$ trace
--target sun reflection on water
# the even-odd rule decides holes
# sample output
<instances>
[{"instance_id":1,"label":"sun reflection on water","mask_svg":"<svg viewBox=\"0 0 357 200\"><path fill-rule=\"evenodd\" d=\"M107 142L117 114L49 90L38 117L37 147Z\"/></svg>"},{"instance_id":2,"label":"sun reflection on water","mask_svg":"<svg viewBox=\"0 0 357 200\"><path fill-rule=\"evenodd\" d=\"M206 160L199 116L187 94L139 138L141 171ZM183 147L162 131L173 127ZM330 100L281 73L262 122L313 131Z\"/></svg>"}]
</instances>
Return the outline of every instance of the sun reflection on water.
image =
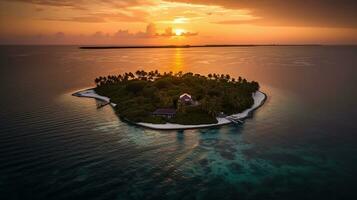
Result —
<instances>
[{"instance_id":1,"label":"sun reflection on water","mask_svg":"<svg viewBox=\"0 0 357 200\"><path fill-rule=\"evenodd\" d=\"M182 49L180 48L176 48L175 51L173 58L173 62L172 71L175 72L183 71L183 64L184 66L183 60Z\"/></svg>"}]
</instances>

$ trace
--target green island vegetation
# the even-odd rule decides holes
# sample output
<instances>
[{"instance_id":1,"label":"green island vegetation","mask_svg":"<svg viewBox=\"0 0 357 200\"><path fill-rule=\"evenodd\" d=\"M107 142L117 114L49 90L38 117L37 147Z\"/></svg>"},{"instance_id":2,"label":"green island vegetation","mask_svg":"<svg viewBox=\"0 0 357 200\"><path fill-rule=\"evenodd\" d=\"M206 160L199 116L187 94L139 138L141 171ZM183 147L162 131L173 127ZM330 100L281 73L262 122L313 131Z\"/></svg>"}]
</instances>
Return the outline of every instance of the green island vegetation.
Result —
<instances>
[{"instance_id":1,"label":"green island vegetation","mask_svg":"<svg viewBox=\"0 0 357 200\"><path fill-rule=\"evenodd\" d=\"M157 70L148 72L139 70L134 73L130 72L115 76L99 77L95 79L96 86L95 90L97 94L109 97L113 103L118 105L114 108L117 114L121 117L132 122L143 122L159 124L168 122L187 125L206 124L217 123L216 117L220 115L228 115L241 112L253 105L254 101L252 93L259 90L259 83L254 81L250 82L240 77L236 79L227 74L209 74L205 76L198 74L177 72L175 74L171 72L161 74Z\"/></svg>"}]
</instances>

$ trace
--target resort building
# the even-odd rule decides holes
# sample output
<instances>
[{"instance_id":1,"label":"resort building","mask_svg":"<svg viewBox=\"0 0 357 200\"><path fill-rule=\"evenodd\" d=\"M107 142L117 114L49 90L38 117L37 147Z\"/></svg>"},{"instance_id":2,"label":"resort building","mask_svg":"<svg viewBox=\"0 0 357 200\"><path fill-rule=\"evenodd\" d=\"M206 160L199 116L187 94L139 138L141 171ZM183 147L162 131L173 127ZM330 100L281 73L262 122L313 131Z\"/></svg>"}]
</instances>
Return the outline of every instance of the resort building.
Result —
<instances>
[{"instance_id":1,"label":"resort building","mask_svg":"<svg viewBox=\"0 0 357 200\"><path fill-rule=\"evenodd\" d=\"M169 119L174 117L176 114L176 110L172 108L158 108L160 109L156 109L152 114L153 116L162 117L169 118Z\"/></svg>"},{"instance_id":2,"label":"resort building","mask_svg":"<svg viewBox=\"0 0 357 200\"><path fill-rule=\"evenodd\" d=\"M192 95L190 95L186 93L185 93L181 95L180 94L179 101L184 104L189 105L193 104L193 100L191 96Z\"/></svg>"}]
</instances>

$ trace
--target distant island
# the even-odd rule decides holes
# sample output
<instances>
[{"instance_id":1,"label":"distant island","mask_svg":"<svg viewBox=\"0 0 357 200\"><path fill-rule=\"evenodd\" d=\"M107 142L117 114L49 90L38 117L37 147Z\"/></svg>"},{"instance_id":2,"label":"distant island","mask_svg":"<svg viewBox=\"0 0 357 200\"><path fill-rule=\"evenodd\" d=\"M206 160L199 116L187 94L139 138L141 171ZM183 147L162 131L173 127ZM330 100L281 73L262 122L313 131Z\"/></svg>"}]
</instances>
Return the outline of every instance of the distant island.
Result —
<instances>
[{"instance_id":1,"label":"distant island","mask_svg":"<svg viewBox=\"0 0 357 200\"><path fill-rule=\"evenodd\" d=\"M202 47L206 48L219 47L248 47L267 46L323 46L319 44L259 44L261 45L255 44L216 44L214 45L148 45L146 46L142 45L134 46L136 45L130 46L81 46L78 48L83 49L117 49L144 48L197 48Z\"/></svg>"},{"instance_id":2,"label":"distant island","mask_svg":"<svg viewBox=\"0 0 357 200\"><path fill-rule=\"evenodd\" d=\"M243 118L247 117L250 112L258 107L264 102L266 95L260 92L258 82L254 81L250 82L241 77L233 78L227 74L209 74L205 76L198 74L180 72L176 73L168 72L161 73L157 70L147 72L143 70L139 70L134 73L131 72L118 75L110 75L106 77L99 77L95 79L96 88L89 90L81 91L73 94L77 96L92 97L112 104L117 114L126 121L151 128L166 129L174 129L204 127L226 124L232 122L239 123Z\"/></svg>"}]
</instances>

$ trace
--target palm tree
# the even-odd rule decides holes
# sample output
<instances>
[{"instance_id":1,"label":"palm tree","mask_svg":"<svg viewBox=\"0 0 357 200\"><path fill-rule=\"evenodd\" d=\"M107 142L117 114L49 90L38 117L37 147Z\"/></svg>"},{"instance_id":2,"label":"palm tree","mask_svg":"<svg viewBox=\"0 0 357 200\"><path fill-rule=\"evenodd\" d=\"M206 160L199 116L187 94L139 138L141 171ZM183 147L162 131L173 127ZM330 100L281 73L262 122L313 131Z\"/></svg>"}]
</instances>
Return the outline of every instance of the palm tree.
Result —
<instances>
[{"instance_id":1,"label":"palm tree","mask_svg":"<svg viewBox=\"0 0 357 200\"><path fill-rule=\"evenodd\" d=\"M218 79L218 75L215 73L214 72L213 76L216 81Z\"/></svg>"},{"instance_id":2,"label":"palm tree","mask_svg":"<svg viewBox=\"0 0 357 200\"><path fill-rule=\"evenodd\" d=\"M95 80L94 81L97 86L98 86L98 85L100 81L100 79L99 78L95 78Z\"/></svg>"},{"instance_id":3,"label":"palm tree","mask_svg":"<svg viewBox=\"0 0 357 200\"><path fill-rule=\"evenodd\" d=\"M211 79L212 78L212 74L208 74L208 78Z\"/></svg>"},{"instance_id":4,"label":"palm tree","mask_svg":"<svg viewBox=\"0 0 357 200\"><path fill-rule=\"evenodd\" d=\"M242 81L242 77L240 75L238 78L238 83L241 83Z\"/></svg>"},{"instance_id":5,"label":"palm tree","mask_svg":"<svg viewBox=\"0 0 357 200\"><path fill-rule=\"evenodd\" d=\"M102 81L103 79L103 84L106 84L107 83L107 79L108 78L104 77L103 77Z\"/></svg>"},{"instance_id":6,"label":"palm tree","mask_svg":"<svg viewBox=\"0 0 357 200\"><path fill-rule=\"evenodd\" d=\"M223 74L221 74L220 77L221 80L224 80L225 79L225 75Z\"/></svg>"},{"instance_id":7,"label":"palm tree","mask_svg":"<svg viewBox=\"0 0 357 200\"><path fill-rule=\"evenodd\" d=\"M152 80L154 76L154 72L152 71L151 70L148 74L148 79L151 80Z\"/></svg>"},{"instance_id":8,"label":"palm tree","mask_svg":"<svg viewBox=\"0 0 357 200\"><path fill-rule=\"evenodd\" d=\"M123 78L126 82L129 78L129 77L128 73L125 73L123 76L125 77Z\"/></svg>"},{"instance_id":9,"label":"palm tree","mask_svg":"<svg viewBox=\"0 0 357 200\"><path fill-rule=\"evenodd\" d=\"M139 77L141 76L141 72L142 71L138 70L134 73Z\"/></svg>"},{"instance_id":10,"label":"palm tree","mask_svg":"<svg viewBox=\"0 0 357 200\"><path fill-rule=\"evenodd\" d=\"M98 77L99 81L99 85L102 85L103 83L103 77L99 76L101 77Z\"/></svg>"},{"instance_id":11,"label":"palm tree","mask_svg":"<svg viewBox=\"0 0 357 200\"><path fill-rule=\"evenodd\" d=\"M133 80L135 77L135 75L131 72L129 72L128 76L132 78Z\"/></svg>"},{"instance_id":12,"label":"palm tree","mask_svg":"<svg viewBox=\"0 0 357 200\"><path fill-rule=\"evenodd\" d=\"M141 74L144 78L147 74L147 72L143 70L141 70Z\"/></svg>"},{"instance_id":13,"label":"palm tree","mask_svg":"<svg viewBox=\"0 0 357 200\"><path fill-rule=\"evenodd\" d=\"M118 80L119 82L122 81L122 75L120 73L118 76Z\"/></svg>"}]
</instances>

